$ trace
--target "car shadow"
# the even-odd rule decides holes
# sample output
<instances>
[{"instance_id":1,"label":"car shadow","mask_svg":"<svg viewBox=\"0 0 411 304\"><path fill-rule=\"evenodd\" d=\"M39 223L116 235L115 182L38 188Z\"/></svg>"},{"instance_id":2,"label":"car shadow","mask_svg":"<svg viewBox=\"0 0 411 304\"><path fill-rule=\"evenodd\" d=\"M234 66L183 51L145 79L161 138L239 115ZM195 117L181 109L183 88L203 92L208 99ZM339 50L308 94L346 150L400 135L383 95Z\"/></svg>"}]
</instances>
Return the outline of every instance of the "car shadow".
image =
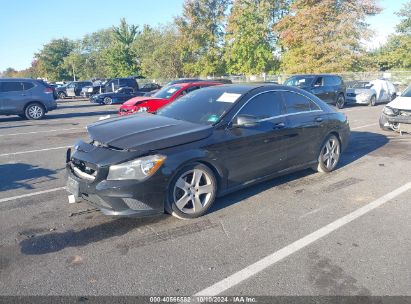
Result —
<instances>
[{"instance_id":1,"label":"car shadow","mask_svg":"<svg viewBox=\"0 0 411 304\"><path fill-rule=\"evenodd\" d=\"M40 121L44 121L58 119L70 118L83 117L92 117L96 116L113 115L117 116L118 111L116 110L107 110L103 111L96 111L86 112L72 113L50 114L46 114L46 116ZM2 118L1 117L0 122L10 122L21 121L25 121L25 119L21 118L18 116L9 116L11 117Z\"/></svg>"},{"instance_id":2,"label":"car shadow","mask_svg":"<svg viewBox=\"0 0 411 304\"><path fill-rule=\"evenodd\" d=\"M60 233L55 232L26 239L20 242L20 250L22 254L31 255L39 255L57 252L69 247L79 247L84 246L114 237L118 237L124 235L130 231L142 226L156 223L164 220L169 217L164 214L156 216L140 218L137 220L134 218L119 218L94 226L85 228L78 231L70 230Z\"/></svg>"},{"instance_id":3,"label":"car shadow","mask_svg":"<svg viewBox=\"0 0 411 304\"><path fill-rule=\"evenodd\" d=\"M57 173L57 171L43 168L29 164L23 163L14 163L12 164L0 164L0 174L1 180L0 187L0 191L3 191L22 188L25 189L34 189L32 182L42 177L42 181L46 180L48 181L52 180L56 180L57 178L53 176Z\"/></svg>"},{"instance_id":4,"label":"car shadow","mask_svg":"<svg viewBox=\"0 0 411 304\"><path fill-rule=\"evenodd\" d=\"M232 205L265 191L271 188L281 186L281 185L318 173L311 169L307 169L262 182L219 198L210 210L209 213L214 212ZM366 132L352 131L349 143L342 155L340 162L336 170L338 170L358 160L368 154L380 148L389 142L388 138L382 134L370 132Z\"/></svg>"}]
</instances>

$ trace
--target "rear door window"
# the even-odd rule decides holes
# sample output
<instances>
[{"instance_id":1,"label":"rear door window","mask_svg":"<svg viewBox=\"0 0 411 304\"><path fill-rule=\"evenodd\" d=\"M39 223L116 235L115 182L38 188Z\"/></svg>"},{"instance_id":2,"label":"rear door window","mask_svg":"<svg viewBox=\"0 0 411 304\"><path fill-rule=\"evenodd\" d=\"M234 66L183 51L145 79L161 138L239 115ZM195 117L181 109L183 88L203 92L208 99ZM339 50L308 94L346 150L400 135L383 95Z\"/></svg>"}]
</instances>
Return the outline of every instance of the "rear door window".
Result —
<instances>
[{"instance_id":1,"label":"rear door window","mask_svg":"<svg viewBox=\"0 0 411 304\"><path fill-rule=\"evenodd\" d=\"M22 82L14 81L12 82L2 82L1 85L1 91L4 92L12 92L23 91L23 84Z\"/></svg>"},{"instance_id":2,"label":"rear door window","mask_svg":"<svg viewBox=\"0 0 411 304\"><path fill-rule=\"evenodd\" d=\"M292 92L283 92L283 97L285 102L287 113L289 114L305 112L316 110L320 110L320 108L313 102L309 99L302 95Z\"/></svg>"},{"instance_id":3,"label":"rear door window","mask_svg":"<svg viewBox=\"0 0 411 304\"><path fill-rule=\"evenodd\" d=\"M265 92L254 97L240 110L239 115L249 115L257 118L258 119L262 119L279 116L285 113L285 109L282 100L280 92Z\"/></svg>"},{"instance_id":4,"label":"rear door window","mask_svg":"<svg viewBox=\"0 0 411 304\"><path fill-rule=\"evenodd\" d=\"M29 90L33 88L34 86L35 85L31 82L23 82L23 89L25 90Z\"/></svg>"}]
</instances>

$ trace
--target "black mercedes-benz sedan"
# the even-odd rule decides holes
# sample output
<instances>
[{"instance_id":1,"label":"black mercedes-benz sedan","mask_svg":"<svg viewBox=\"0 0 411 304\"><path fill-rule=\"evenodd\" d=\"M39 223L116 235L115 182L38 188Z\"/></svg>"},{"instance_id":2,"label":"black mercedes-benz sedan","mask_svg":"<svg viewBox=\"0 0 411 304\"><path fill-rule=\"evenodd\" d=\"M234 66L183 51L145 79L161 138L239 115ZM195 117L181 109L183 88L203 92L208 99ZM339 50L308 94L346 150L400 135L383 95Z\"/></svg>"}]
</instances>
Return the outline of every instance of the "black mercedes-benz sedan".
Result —
<instances>
[{"instance_id":1,"label":"black mercedes-benz sedan","mask_svg":"<svg viewBox=\"0 0 411 304\"><path fill-rule=\"evenodd\" d=\"M311 93L290 86L266 85L231 85L215 86L195 91L166 106L154 114L142 113L100 121L88 126L90 142L77 141L73 152L67 152L67 163L69 199L71 203L84 200L95 206L108 215L149 215L166 212L180 218L194 218L205 214L215 201L217 197L267 179L307 168L313 168L321 172L330 172L337 167L342 151L347 145L350 132L346 116L335 111Z\"/></svg>"}]
</instances>

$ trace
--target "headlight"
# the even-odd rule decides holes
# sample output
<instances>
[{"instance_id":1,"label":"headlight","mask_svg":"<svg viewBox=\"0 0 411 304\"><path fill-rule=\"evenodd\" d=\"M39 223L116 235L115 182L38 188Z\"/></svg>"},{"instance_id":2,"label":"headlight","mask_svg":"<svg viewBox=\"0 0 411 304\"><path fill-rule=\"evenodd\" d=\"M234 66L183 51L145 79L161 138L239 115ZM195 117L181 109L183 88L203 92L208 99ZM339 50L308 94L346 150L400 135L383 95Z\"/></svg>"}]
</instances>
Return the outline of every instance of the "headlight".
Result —
<instances>
[{"instance_id":1,"label":"headlight","mask_svg":"<svg viewBox=\"0 0 411 304\"><path fill-rule=\"evenodd\" d=\"M138 112L147 112L148 110L148 108L146 107L139 107L137 111Z\"/></svg>"},{"instance_id":2,"label":"headlight","mask_svg":"<svg viewBox=\"0 0 411 304\"><path fill-rule=\"evenodd\" d=\"M142 180L148 177L153 175L165 161L166 157L162 155L152 155L148 156L124 163L110 166L108 175L107 180Z\"/></svg>"},{"instance_id":3,"label":"headlight","mask_svg":"<svg viewBox=\"0 0 411 304\"><path fill-rule=\"evenodd\" d=\"M93 92L93 88L88 88L88 90L86 90L90 93Z\"/></svg>"},{"instance_id":4,"label":"headlight","mask_svg":"<svg viewBox=\"0 0 411 304\"><path fill-rule=\"evenodd\" d=\"M386 106L385 106L383 110L383 113L389 116L394 116L399 114L399 110L397 109Z\"/></svg>"}]
</instances>

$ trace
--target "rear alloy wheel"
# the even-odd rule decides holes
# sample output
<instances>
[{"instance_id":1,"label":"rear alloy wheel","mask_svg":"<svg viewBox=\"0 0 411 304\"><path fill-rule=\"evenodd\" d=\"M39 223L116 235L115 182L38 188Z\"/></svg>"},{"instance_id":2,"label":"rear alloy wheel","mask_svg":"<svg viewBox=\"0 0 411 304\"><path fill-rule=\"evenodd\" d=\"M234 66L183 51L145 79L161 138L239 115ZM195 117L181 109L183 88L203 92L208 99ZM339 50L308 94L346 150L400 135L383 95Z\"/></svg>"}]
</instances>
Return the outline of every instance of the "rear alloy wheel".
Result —
<instances>
[{"instance_id":1,"label":"rear alloy wheel","mask_svg":"<svg viewBox=\"0 0 411 304\"><path fill-rule=\"evenodd\" d=\"M185 166L176 176L176 177L171 184L168 202L166 208L169 213L176 217L185 219L195 218L204 215L214 202L216 194L217 188L216 180L212 171L206 166L201 164Z\"/></svg>"},{"instance_id":2,"label":"rear alloy wheel","mask_svg":"<svg viewBox=\"0 0 411 304\"><path fill-rule=\"evenodd\" d=\"M60 92L58 95L59 99L64 99L68 96L63 92Z\"/></svg>"},{"instance_id":3,"label":"rear alloy wheel","mask_svg":"<svg viewBox=\"0 0 411 304\"><path fill-rule=\"evenodd\" d=\"M111 105L113 103L112 98L108 97L105 97L103 101L103 103L107 105Z\"/></svg>"},{"instance_id":4,"label":"rear alloy wheel","mask_svg":"<svg viewBox=\"0 0 411 304\"><path fill-rule=\"evenodd\" d=\"M372 96L371 97L370 101L369 106L375 106L376 104L376 96L374 95Z\"/></svg>"},{"instance_id":5,"label":"rear alloy wheel","mask_svg":"<svg viewBox=\"0 0 411 304\"><path fill-rule=\"evenodd\" d=\"M43 118L45 114L45 112L44 108L41 104L37 103L33 103L33 104L28 105L25 110L25 117L30 120L38 120Z\"/></svg>"},{"instance_id":6,"label":"rear alloy wheel","mask_svg":"<svg viewBox=\"0 0 411 304\"><path fill-rule=\"evenodd\" d=\"M336 103L337 108L340 109L344 108L345 104L345 98L343 94L339 94L341 95L338 95Z\"/></svg>"},{"instance_id":7,"label":"rear alloy wheel","mask_svg":"<svg viewBox=\"0 0 411 304\"><path fill-rule=\"evenodd\" d=\"M318 162L317 171L326 173L330 172L334 170L338 164L340 157L341 150L340 143L338 139L335 135L330 135L324 143L321 149L320 156L319 154Z\"/></svg>"}]
</instances>

